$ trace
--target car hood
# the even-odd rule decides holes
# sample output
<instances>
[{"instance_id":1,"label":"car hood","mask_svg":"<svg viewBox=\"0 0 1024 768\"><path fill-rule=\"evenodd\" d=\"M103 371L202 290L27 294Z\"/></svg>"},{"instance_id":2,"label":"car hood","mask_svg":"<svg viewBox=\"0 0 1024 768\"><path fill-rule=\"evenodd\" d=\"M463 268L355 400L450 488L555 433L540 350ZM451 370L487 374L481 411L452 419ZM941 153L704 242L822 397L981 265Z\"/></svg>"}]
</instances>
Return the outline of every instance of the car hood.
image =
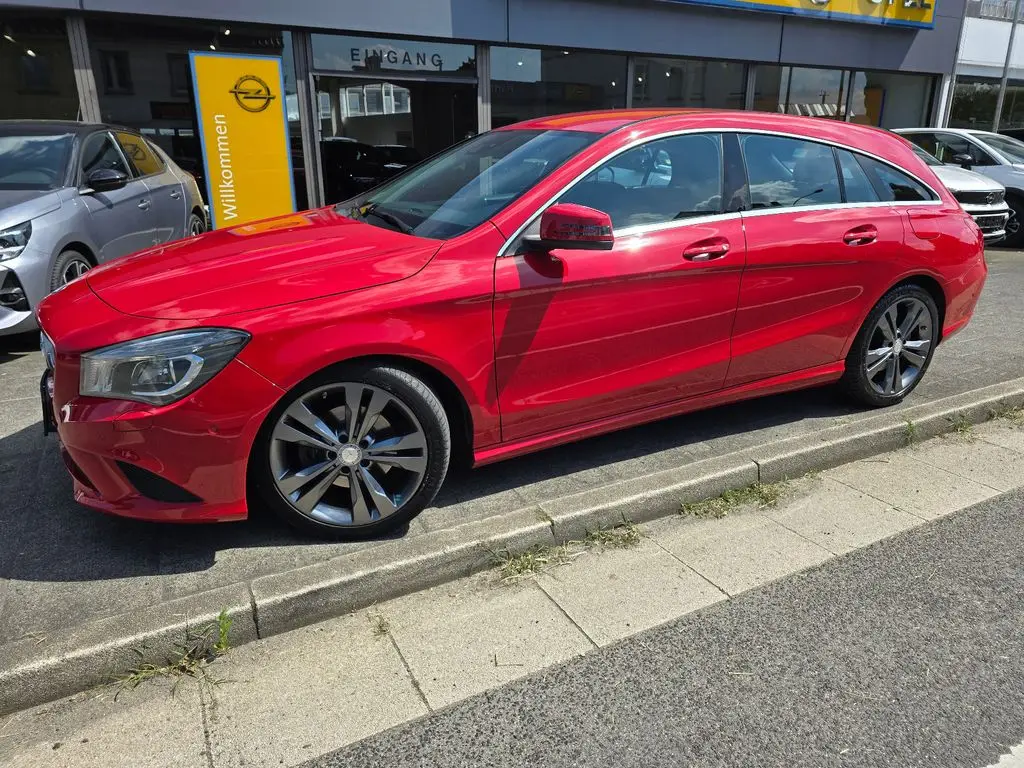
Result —
<instances>
[{"instance_id":1,"label":"car hood","mask_svg":"<svg viewBox=\"0 0 1024 768\"><path fill-rule=\"evenodd\" d=\"M998 191L1004 189L1003 185L989 177L976 172L949 165L933 166L932 170L940 180L951 192L966 191Z\"/></svg>"},{"instance_id":2,"label":"car hood","mask_svg":"<svg viewBox=\"0 0 1024 768\"><path fill-rule=\"evenodd\" d=\"M88 285L104 302L121 312L142 317L181 320L195 320L299 302L401 280L422 269L442 245L440 241L420 238L354 221L326 208L212 232L122 258L87 273Z\"/></svg>"},{"instance_id":3,"label":"car hood","mask_svg":"<svg viewBox=\"0 0 1024 768\"><path fill-rule=\"evenodd\" d=\"M26 222L50 212L60 207L61 203L59 193L55 191L21 190L6 190L0 189L0 230Z\"/></svg>"}]
</instances>

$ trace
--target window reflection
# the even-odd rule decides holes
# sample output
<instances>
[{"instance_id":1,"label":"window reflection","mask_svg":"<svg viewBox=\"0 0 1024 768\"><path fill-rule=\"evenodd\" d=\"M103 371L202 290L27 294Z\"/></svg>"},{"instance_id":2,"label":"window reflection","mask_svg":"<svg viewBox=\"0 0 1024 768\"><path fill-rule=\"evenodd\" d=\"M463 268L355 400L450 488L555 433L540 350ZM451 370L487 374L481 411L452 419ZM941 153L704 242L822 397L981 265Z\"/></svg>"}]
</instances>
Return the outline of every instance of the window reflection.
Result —
<instances>
[{"instance_id":1,"label":"window reflection","mask_svg":"<svg viewBox=\"0 0 1024 768\"><path fill-rule=\"evenodd\" d=\"M931 106L934 80L931 76L880 72L855 72L852 81L851 122L887 128L913 127L927 124Z\"/></svg>"},{"instance_id":2,"label":"window reflection","mask_svg":"<svg viewBox=\"0 0 1024 768\"><path fill-rule=\"evenodd\" d=\"M746 64L730 62L637 57L634 64L633 106L700 107L742 109L745 102Z\"/></svg>"},{"instance_id":3,"label":"window reflection","mask_svg":"<svg viewBox=\"0 0 1024 768\"><path fill-rule=\"evenodd\" d=\"M836 119L845 119L845 105L848 83L848 72L841 70L762 65L758 66L755 87L755 110Z\"/></svg>"},{"instance_id":4,"label":"window reflection","mask_svg":"<svg viewBox=\"0 0 1024 768\"><path fill-rule=\"evenodd\" d=\"M0 43L0 117L8 119L57 119L76 120L79 116L79 105L65 21L60 17L24 16L6 12L2 21L2 34Z\"/></svg>"}]
</instances>

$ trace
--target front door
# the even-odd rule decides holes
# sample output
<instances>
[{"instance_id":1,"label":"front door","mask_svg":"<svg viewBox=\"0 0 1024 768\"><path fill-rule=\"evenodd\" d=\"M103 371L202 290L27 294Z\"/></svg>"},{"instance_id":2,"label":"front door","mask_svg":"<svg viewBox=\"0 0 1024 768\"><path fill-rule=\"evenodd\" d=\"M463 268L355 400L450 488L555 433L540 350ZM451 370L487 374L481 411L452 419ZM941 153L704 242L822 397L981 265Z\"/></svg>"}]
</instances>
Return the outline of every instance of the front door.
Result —
<instances>
[{"instance_id":1,"label":"front door","mask_svg":"<svg viewBox=\"0 0 1024 768\"><path fill-rule=\"evenodd\" d=\"M730 338L746 251L740 218L723 210L722 138L718 134L692 134L656 140L613 157L558 199L602 210L612 217L616 241L612 251L553 251L547 255L514 250L496 261L495 310L496 379L504 440L516 440L713 391L722 386L730 359Z\"/></svg>"},{"instance_id":2,"label":"front door","mask_svg":"<svg viewBox=\"0 0 1024 768\"><path fill-rule=\"evenodd\" d=\"M838 362L863 313L865 296L880 295L891 272L889 265L899 257L905 238L902 214L889 197L883 198L853 153L809 140L763 135L742 135L740 139L749 176L751 210L743 214L748 250L733 338L733 359L726 386L734 386ZM837 172L837 162L843 173L842 183Z\"/></svg>"},{"instance_id":3,"label":"front door","mask_svg":"<svg viewBox=\"0 0 1024 768\"><path fill-rule=\"evenodd\" d=\"M87 185L86 178L91 171L102 168L120 171L128 176L129 182L121 189L85 194L79 198L90 213L86 227L97 249L98 261L102 262L138 251L153 245L155 227L152 222L152 203L150 193L144 181L135 177L119 147L108 132L91 134L84 141L81 154L81 184Z\"/></svg>"}]
</instances>

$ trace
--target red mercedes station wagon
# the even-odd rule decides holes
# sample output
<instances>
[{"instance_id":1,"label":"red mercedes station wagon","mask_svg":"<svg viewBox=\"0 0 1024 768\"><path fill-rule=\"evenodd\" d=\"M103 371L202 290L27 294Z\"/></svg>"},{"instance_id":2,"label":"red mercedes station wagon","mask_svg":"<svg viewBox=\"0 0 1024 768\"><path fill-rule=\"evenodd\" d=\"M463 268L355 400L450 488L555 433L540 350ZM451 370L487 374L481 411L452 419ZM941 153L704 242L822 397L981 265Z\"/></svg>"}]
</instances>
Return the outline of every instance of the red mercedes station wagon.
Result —
<instances>
[{"instance_id":1,"label":"red mercedes station wagon","mask_svg":"<svg viewBox=\"0 0 1024 768\"><path fill-rule=\"evenodd\" d=\"M468 455L478 465L674 414L760 395L837 382L851 397L875 407L898 403L922 380L937 345L969 321L987 275L981 231L903 138L880 130L836 121L744 112L629 110L540 118L477 136L338 206L227 229L136 254L91 271L41 303L39 315L48 367L42 385L46 425L56 427L79 502L100 511L150 520L189 522L239 520L258 502L304 530L350 538L378 535L411 519L433 499L454 456Z\"/></svg>"}]
</instances>

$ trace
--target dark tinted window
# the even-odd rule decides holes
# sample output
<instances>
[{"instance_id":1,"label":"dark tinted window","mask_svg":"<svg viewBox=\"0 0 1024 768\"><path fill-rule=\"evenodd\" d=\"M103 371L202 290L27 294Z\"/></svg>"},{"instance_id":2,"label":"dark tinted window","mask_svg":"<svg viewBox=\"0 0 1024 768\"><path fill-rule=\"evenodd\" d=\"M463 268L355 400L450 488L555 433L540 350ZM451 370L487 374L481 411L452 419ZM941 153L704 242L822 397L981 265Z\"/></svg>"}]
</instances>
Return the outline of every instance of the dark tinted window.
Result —
<instances>
[{"instance_id":1,"label":"dark tinted window","mask_svg":"<svg viewBox=\"0 0 1024 768\"><path fill-rule=\"evenodd\" d=\"M119 171L131 177L131 172L125 164L120 152L111 137L105 133L89 135L83 146L81 163L83 180L90 172L99 169L110 169Z\"/></svg>"},{"instance_id":2,"label":"dark tinted window","mask_svg":"<svg viewBox=\"0 0 1024 768\"><path fill-rule=\"evenodd\" d=\"M741 145L749 179L752 209L830 204L841 202L838 176L832 148L826 145L804 140L773 136L752 134L740 136Z\"/></svg>"},{"instance_id":3,"label":"dark tinted window","mask_svg":"<svg viewBox=\"0 0 1024 768\"><path fill-rule=\"evenodd\" d=\"M875 186L883 200L889 201L906 202L929 200L934 199L932 194L921 184L910 177L886 164L864 156L858 156L857 159L865 170L873 179Z\"/></svg>"},{"instance_id":4,"label":"dark tinted window","mask_svg":"<svg viewBox=\"0 0 1024 768\"><path fill-rule=\"evenodd\" d=\"M661 223L684 218L714 214L722 211L722 140L719 134L693 134L662 139L631 149L612 158L566 193L559 201L581 204L609 213L615 228Z\"/></svg>"},{"instance_id":5,"label":"dark tinted window","mask_svg":"<svg viewBox=\"0 0 1024 768\"><path fill-rule=\"evenodd\" d=\"M853 154L844 150L837 150L844 185L846 201L851 203L866 202L877 202L881 199L868 176Z\"/></svg>"},{"instance_id":6,"label":"dark tinted window","mask_svg":"<svg viewBox=\"0 0 1024 768\"><path fill-rule=\"evenodd\" d=\"M967 155L971 157L972 165L993 165L997 164L994 158L980 147L959 134L925 132L927 133L913 133L905 135L905 137L939 159L943 164L957 164L953 157L957 155Z\"/></svg>"},{"instance_id":7,"label":"dark tinted window","mask_svg":"<svg viewBox=\"0 0 1024 768\"><path fill-rule=\"evenodd\" d=\"M63 185L68 155L72 144L72 135L0 135L0 189L9 190L27 189L32 190L54 189Z\"/></svg>"}]
</instances>

